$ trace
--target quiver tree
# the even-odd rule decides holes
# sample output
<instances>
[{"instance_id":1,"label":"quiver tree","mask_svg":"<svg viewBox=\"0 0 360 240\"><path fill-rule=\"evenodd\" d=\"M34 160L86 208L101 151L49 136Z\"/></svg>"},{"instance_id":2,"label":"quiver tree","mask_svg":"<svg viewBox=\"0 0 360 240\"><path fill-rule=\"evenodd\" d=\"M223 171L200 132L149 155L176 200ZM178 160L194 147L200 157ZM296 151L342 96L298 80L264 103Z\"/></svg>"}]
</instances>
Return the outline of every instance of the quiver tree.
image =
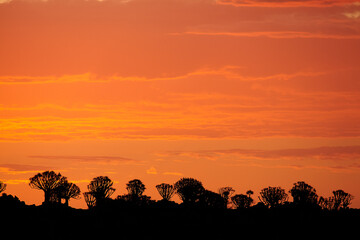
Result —
<instances>
[{"instance_id":1,"label":"quiver tree","mask_svg":"<svg viewBox=\"0 0 360 240\"><path fill-rule=\"evenodd\" d=\"M1 181L0 182L0 193L6 190L6 187L7 185Z\"/></svg>"},{"instance_id":2,"label":"quiver tree","mask_svg":"<svg viewBox=\"0 0 360 240\"><path fill-rule=\"evenodd\" d=\"M249 208L253 202L253 199L251 198L251 194L246 195L244 194L238 194L234 196L231 199L233 203L236 207L238 209L242 209Z\"/></svg>"},{"instance_id":3,"label":"quiver tree","mask_svg":"<svg viewBox=\"0 0 360 240\"><path fill-rule=\"evenodd\" d=\"M218 191L222 198L224 199L226 207L227 207L228 203L235 191L232 187L223 187L218 190Z\"/></svg>"},{"instance_id":4,"label":"quiver tree","mask_svg":"<svg viewBox=\"0 0 360 240\"><path fill-rule=\"evenodd\" d=\"M293 198L293 202L298 205L304 206L317 205L318 203L318 196L315 189L311 186L302 181L300 181L296 183L295 182L293 187L289 192Z\"/></svg>"},{"instance_id":5,"label":"quiver tree","mask_svg":"<svg viewBox=\"0 0 360 240\"><path fill-rule=\"evenodd\" d=\"M104 176L101 176L94 178L87 187L89 191L86 195L92 195L95 199L95 205L98 206L100 205L116 191L113 187L112 189L113 183L114 182L108 178L110 177Z\"/></svg>"},{"instance_id":6,"label":"quiver tree","mask_svg":"<svg viewBox=\"0 0 360 240\"><path fill-rule=\"evenodd\" d=\"M259 198L259 200L263 203L268 207L273 208L278 206L281 205L287 201L288 197L288 196L285 191L285 190L280 187L269 187L261 190Z\"/></svg>"},{"instance_id":7,"label":"quiver tree","mask_svg":"<svg viewBox=\"0 0 360 240\"><path fill-rule=\"evenodd\" d=\"M185 205L192 205L200 201L200 199L205 190L201 182L193 178L181 178L181 179L177 181L174 185L176 192Z\"/></svg>"},{"instance_id":8,"label":"quiver tree","mask_svg":"<svg viewBox=\"0 0 360 240\"><path fill-rule=\"evenodd\" d=\"M63 181L55 190L55 192L60 203L62 198L63 199L65 200L65 205L67 206L69 205L69 201L71 198L75 199L79 199L80 197L80 189L77 185L73 183L69 183L68 181Z\"/></svg>"},{"instance_id":9,"label":"quiver tree","mask_svg":"<svg viewBox=\"0 0 360 240\"><path fill-rule=\"evenodd\" d=\"M44 191L44 198L45 196L44 203L46 204L50 202L52 198L54 191L62 182L66 180L65 176L64 178L60 173L57 174L53 171L44 171L46 172L36 174L34 177L30 178L29 186L32 188Z\"/></svg>"},{"instance_id":10,"label":"quiver tree","mask_svg":"<svg viewBox=\"0 0 360 240\"><path fill-rule=\"evenodd\" d=\"M96 200L94 196L91 192L87 192L83 193L84 198L87 205L90 210L92 208L95 207L96 203Z\"/></svg>"},{"instance_id":11,"label":"quiver tree","mask_svg":"<svg viewBox=\"0 0 360 240\"><path fill-rule=\"evenodd\" d=\"M353 198L354 198L351 194L347 193L342 190L335 190L337 191L333 191L333 208L336 210L343 209L347 209L349 205L350 205Z\"/></svg>"},{"instance_id":12,"label":"quiver tree","mask_svg":"<svg viewBox=\"0 0 360 240\"><path fill-rule=\"evenodd\" d=\"M127 190L129 195L133 197L141 197L146 188L145 189L145 185L142 182L142 181L138 179L135 179L130 181L126 184L126 188Z\"/></svg>"},{"instance_id":13,"label":"quiver tree","mask_svg":"<svg viewBox=\"0 0 360 240\"><path fill-rule=\"evenodd\" d=\"M169 184L163 183L162 184L156 185L156 187L160 195L163 199L163 200L170 201L175 192L174 186Z\"/></svg>"}]
</instances>

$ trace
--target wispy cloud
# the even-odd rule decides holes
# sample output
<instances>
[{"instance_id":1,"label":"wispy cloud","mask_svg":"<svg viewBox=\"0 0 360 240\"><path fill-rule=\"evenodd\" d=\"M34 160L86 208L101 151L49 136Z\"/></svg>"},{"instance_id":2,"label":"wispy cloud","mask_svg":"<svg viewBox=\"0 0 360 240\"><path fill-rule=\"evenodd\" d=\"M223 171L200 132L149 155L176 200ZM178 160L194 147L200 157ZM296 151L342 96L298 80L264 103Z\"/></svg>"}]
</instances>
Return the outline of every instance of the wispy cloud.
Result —
<instances>
[{"instance_id":1,"label":"wispy cloud","mask_svg":"<svg viewBox=\"0 0 360 240\"><path fill-rule=\"evenodd\" d=\"M61 83L82 82L92 82L107 81L105 80L100 80L96 78L96 76L89 73L84 73L86 74L71 75L55 76L0 76L0 84L36 84Z\"/></svg>"},{"instance_id":2,"label":"wispy cloud","mask_svg":"<svg viewBox=\"0 0 360 240\"><path fill-rule=\"evenodd\" d=\"M67 84L79 82L97 83L124 82L148 82L175 81L191 79L192 80L208 76L222 76L231 79L236 79L240 81L261 81L275 79L289 79L300 76L312 76L325 73L313 72L297 72L289 74L283 73L265 76L253 76L242 74L239 71L242 67L229 65L217 69L211 68L201 68L191 72L181 75L177 75L169 77L156 77L134 76L125 76L115 75L107 77L102 77L87 73L76 75L66 75L57 77L51 76L0 76L0 84L8 85L13 84L45 84L56 83ZM182 33L172 33L168 35L216 35L254 37L260 37L264 36L274 38L292 38L303 35L305 37L306 34L311 35L310 33L298 32L254 32L242 33L220 32L186 32Z\"/></svg>"},{"instance_id":3,"label":"wispy cloud","mask_svg":"<svg viewBox=\"0 0 360 240\"><path fill-rule=\"evenodd\" d=\"M190 156L196 158L213 158L225 155L237 155L246 158L265 159L301 159L308 158L328 160L334 160L338 161L347 160L352 160L356 159L360 157L360 146L357 145L353 146L339 146L329 147L307 148L270 150L250 149L232 149L214 150L192 151L171 151L160 153L164 155L175 156Z\"/></svg>"},{"instance_id":4,"label":"wispy cloud","mask_svg":"<svg viewBox=\"0 0 360 240\"><path fill-rule=\"evenodd\" d=\"M322 0L286 0L282 1L276 0L216 0L217 4L228 5L230 5L238 7L273 7L280 8L303 7L328 7L348 5L350 4L357 3L357 0L330 0L326 1Z\"/></svg>"},{"instance_id":5,"label":"wispy cloud","mask_svg":"<svg viewBox=\"0 0 360 240\"><path fill-rule=\"evenodd\" d=\"M29 182L29 180L25 179L8 179L10 180L5 180L4 183L12 185L24 184L28 184Z\"/></svg>"},{"instance_id":6,"label":"wispy cloud","mask_svg":"<svg viewBox=\"0 0 360 240\"><path fill-rule=\"evenodd\" d=\"M119 156L95 156L65 155L32 155L28 157L30 158L41 159L51 160L72 161L84 163L105 164L115 164L113 165L120 164L140 164L141 162L142 161L137 161L133 159L121 157Z\"/></svg>"},{"instance_id":7,"label":"wispy cloud","mask_svg":"<svg viewBox=\"0 0 360 240\"><path fill-rule=\"evenodd\" d=\"M216 161L220 164L231 166L245 166L269 168L281 168L304 169L308 168L334 171L351 170L359 170L360 166L358 160L360 157L360 146L356 145L357 146L337 146L312 148L284 149L271 150L255 149L233 149L211 150L187 151L169 151L161 153L162 157L174 158L179 157L193 159L199 159Z\"/></svg>"},{"instance_id":8,"label":"wispy cloud","mask_svg":"<svg viewBox=\"0 0 360 240\"><path fill-rule=\"evenodd\" d=\"M45 166L32 165L26 164L18 164L7 163L3 164L0 164L0 172L12 175L20 174L33 173L48 170L49 168Z\"/></svg>"},{"instance_id":9,"label":"wispy cloud","mask_svg":"<svg viewBox=\"0 0 360 240\"><path fill-rule=\"evenodd\" d=\"M345 16L350 19L356 19L360 18L360 11L355 11L353 12L349 12L343 13L344 15Z\"/></svg>"},{"instance_id":10,"label":"wispy cloud","mask_svg":"<svg viewBox=\"0 0 360 240\"><path fill-rule=\"evenodd\" d=\"M205 32L187 31L189 32L177 33L172 33L172 35L188 35L211 36L218 36L241 37L263 37L277 39L336 39L340 40L353 39L360 39L360 35L343 35L339 34L317 33L310 32L292 31L273 31L251 32Z\"/></svg>"}]
</instances>

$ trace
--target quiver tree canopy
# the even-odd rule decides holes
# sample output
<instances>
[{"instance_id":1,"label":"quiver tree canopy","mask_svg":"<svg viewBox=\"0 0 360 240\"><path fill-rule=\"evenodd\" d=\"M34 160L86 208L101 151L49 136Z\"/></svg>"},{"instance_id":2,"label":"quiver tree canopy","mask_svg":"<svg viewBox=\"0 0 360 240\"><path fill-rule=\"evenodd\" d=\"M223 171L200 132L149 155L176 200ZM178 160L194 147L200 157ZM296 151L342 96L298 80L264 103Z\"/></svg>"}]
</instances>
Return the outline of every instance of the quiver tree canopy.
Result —
<instances>
[{"instance_id":1,"label":"quiver tree canopy","mask_svg":"<svg viewBox=\"0 0 360 240\"><path fill-rule=\"evenodd\" d=\"M135 179L130 181L126 184L126 188L128 192L128 194L134 197L138 197L142 196L142 195L145 190L146 189L144 184L143 184L141 180L137 179Z\"/></svg>"},{"instance_id":2,"label":"quiver tree canopy","mask_svg":"<svg viewBox=\"0 0 360 240\"><path fill-rule=\"evenodd\" d=\"M247 195L243 194L238 194L234 196L231 199L233 203L236 207L238 209L240 209L249 208L253 202L253 200L250 196L252 195L250 194Z\"/></svg>"},{"instance_id":3,"label":"quiver tree canopy","mask_svg":"<svg viewBox=\"0 0 360 240\"><path fill-rule=\"evenodd\" d=\"M160 183L162 184L156 185L156 187L160 195L164 200L169 201L171 199L175 192L174 186L169 184L164 183Z\"/></svg>"},{"instance_id":4,"label":"quiver tree canopy","mask_svg":"<svg viewBox=\"0 0 360 240\"><path fill-rule=\"evenodd\" d=\"M104 199L109 198L115 191L114 187L113 189L112 187L113 185L113 181L106 176L100 176L95 178L94 178L87 187L89 191L90 192L86 195L92 195L95 199L96 203L94 204L97 205L101 204Z\"/></svg>"},{"instance_id":5,"label":"quiver tree canopy","mask_svg":"<svg viewBox=\"0 0 360 240\"><path fill-rule=\"evenodd\" d=\"M350 194L345 192L346 191L340 190L335 190L337 191L333 191L333 208L336 210L343 209L347 209L351 202L354 197Z\"/></svg>"},{"instance_id":6,"label":"quiver tree canopy","mask_svg":"<svg viewBox=\"0 0 360 240\"><path fill-rule=\"evenodd\" d=\"M288 196L285 191L285 190L280 187L269 187L261 190L259 200L266 205L266 206L271 208L276 207L286 202L288 198Z\"/></svg>"},{"instance_id":7,"label":"quiver tree canopy","mask_svg":"<svg viewBox=\"0 0 360 240\"><path fill-rule=\"evenodd\" d=\"M84 198L87 205L90 210L92 208L95 207L96 203L96 199L92 193L90 192L87 192L83 193Z\"/></svg>"},{"instance_id":8,"label":"quiver tree canopy","mask_svg":"<svg viewBox=\"0 0 360 240\"><path fill-rule=\"evenodd\" d=\"M295 182L293 188L289 191L291 195L293 198L293 202L300 205L316 205L318 202L318 196L316 192L315 188L314 188L308 184L302 181L300 181L296 183Z\"/></svg>"},{"instance_id":9,"label":"quiver tree canopy","mask_svg":"<svg viewBox=\"0 0 360 240\"><path fill-rule=\"evenodd\" d=\"M45 198L44 203L49 203L53 194L53 191L58 187L59 187L62 182L66 181L66 178L61 175L60 173L56 173L53 171L44 171L46 172L36 174L34 177L30 178L29 186L32 188L44 191Z\"/></svg>"},{"instance_id":10,"label":"quiver tree canopy","mask_svg":"<svg viewBox=\"0 0 360 240\"><path fill-rule=\"evenodd\" d=\"M64 199L65 201L65 205L68 205L68 203L71 198L75 199L79 199L80 197L80 189L77 185L73 183L69 183L68 181L63 181L55 191L58 196L59 200Z\"/></svg>"}]
</instances>

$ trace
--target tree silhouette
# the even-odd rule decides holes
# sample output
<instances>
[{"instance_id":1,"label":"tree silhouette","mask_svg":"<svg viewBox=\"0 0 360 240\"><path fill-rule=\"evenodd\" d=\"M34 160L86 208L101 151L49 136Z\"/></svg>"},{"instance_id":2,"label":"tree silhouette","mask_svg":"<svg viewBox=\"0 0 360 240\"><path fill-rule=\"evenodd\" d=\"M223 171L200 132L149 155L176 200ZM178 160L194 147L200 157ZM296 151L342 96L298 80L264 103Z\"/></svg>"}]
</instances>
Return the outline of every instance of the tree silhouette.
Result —
<instances>
[{"instance_id":1,"label":"tree silhouette","mask_svg":"<svg viewBox=\"0 0 360 240\"><path fill-rule=\"evenodd\" d=\"M353 198L354 198L351 194L347 193L342 190L335 190L337 191L333 191L333 195L334 195L333 199L334 203L334 209L336 210L343 209L347 209L349 205L350 205Z\"/></svg>"},{"instance_id":2,"label":"tree silhouette","mask_svg":"<svg viewBox=\"0 0 360 240\"><path fill-rule=\"evenodd\" d=\"M95 204L96 206L100 205L116 191L113 187L112 189L113 183L114 182L108 178L110 177L104 176L98 176L100 177L93 178L93 179L87 187L89 191L88 195L87 193L87 198L91 198L90 195L92 195L95 199Z\"/></svg>"},{"instance_id":3,"label":"tree silhouette","mask_svg":"<svg viewBox=\"0 0 360 240\"><path fill-rule=\"evenodd\" d=\"M64 177L59 173L57 174L53 171L44 171L46 172L36 174L35 176L29 179L30 181L29 186L32 188L44 191L44 203L46 204L50 202L53 194L53 190L57 188L66 178Z\"/></svg>"},{"instance_id":4,"label":"tree silhouette","mask_svg":"<svg viewBox=\"0 0 360 240\"><path fill-rule=\"evenodd\" d=\"M201 197L201 206L209 208L226 208L226 200L218 193L213 192L208 190L204 190Z\"/></svg>"},{"instance_id":5,"label":"tree silhouette","mask_svg":"<svg viewBox=\"0 0 360 240\"><path fill-rule=\"evenodd\" d=\"M252 194L253 196L254 192L251 190L249 190L245 193L247 194L250 199Z\"/></svg>"},{"instance_id":6,"label":"tree silhouette","mask_svg":"<svg viewBox=\"0 0 360 240\"><path fill-rule=\"evenodd\" d=\"M87 192L83 193L84 198L87 205L90 210L92 208L95 207L96 203L96 199L92 193L90 192Z\"/></svg>"},{"instance_id":7,"label":"tree silhouette","mask_svg":"<svg viewBox=\"0 0 360 240\"><path fill-rule=\"evenodd\" d=\"M289 191L292 197L293 197L293 201L295 204L302 205L317 205L318 201L318 196L315 189L311 186L302 181L300 181L296 183L295 182L293 188Z\"/></svg>"},{"instance_id":8,"label":"tree silhouette","mask_svg":"<svg viewBox=\"0 0 360 240\"><path fill-rule=\"evenodd\" d=\"M278 206L282 204L287 201L288 197L288 196L285 191L285 190L280 187L269 187L261 190L259 200L264 203L267 207L273 208Z\"/></svg>"},{"instance_id":9,"label":"tree silhouette","mask_svg":"<svg viewBox=\"0 0 360 240\"><path fill-rule=\"evenodd\" d=\"M156 185L156 187L160 195L164 200L169 201L170 201L175 192L174 186L166 183L162 183L158 185Z\"/></svg>"},{"instance_id":10,"label":"tree silhouette","mask_svg":"<svg viewBox=\"0 0 360 240\"><path fill-rule=\"evenodd\" d=\"M226 206L227 208L227 204L228 205L230 201L229 201L233 194L234 194L235 190L231 187L223 187L218 190L219 193L225 201Z\"/></svg>"},{"instance_id":11,"label":"tree silhouette","mask_svg":"<svg viewBox=\"0 0 360 240\"><path fill-rule=\"evenodd\" d=\"M55 190L56 195L59 200L60 203L62 198L63 199L65 200L65 205L68 206L69 201L71 198L75 199L79 199L80 197L80 189L76 184L72 183L70 183L66 180L67 181L62 182Z\"/></svg>"},{"instance_id":12,"label":"tree silhouette","mask_svg":"<svg viewBox=\"0 0 360 240\"><path fill-rule=\"evenodd\" d=\"M0 182L0 193L6 190L6 187L7 185L1 181Z\"/></svg>"},{"instance_id":13,"label":"tree silhouette","mask_svg":"<svg viewBox=\"0 0 360 240\"><path fill-rule=\"evenodd\" d=\"M251 198L251 194L246 195L244 194L237 194L231 198L232 201L238 210L239 209L249 208L253 202L253 199ZM246 193L250 193L249 191Z\"/></svg>"},{"instance_id":14,"label":"tree silhouette","mask_svg":"<svg viewBox=\"0 0 360 240\"><path fill-rule=\"evenodd\" d=\"M201 182L193 178L181 178L181 179L177 181L174 185L176 192L179 196L185 205L192 205L198 202L199 202L200 198L204 191L205 190Z\"/></svg>"},{"instance_id":15,"label":"tree silhouette","mask_svg":"<svg viewBox=\"0 0 360 240\"><path fill-rule=\"evenodd\" d=\"M334 209L334 197L324 198L325 197L320 197L318 202L319 206L323 209L332 210Z\"/></svg>"},{"instance_id":16,"label":"tree silhouette","mask_svg":"<svg viewBox=\"0 0 360 240\"><path fill-rule=\"evenodd\" d=\"M135 179L130 181L126 184L126 188L128 192L128 194L132 196L133 197L140 197L146 189L144 184L143 184L141 180L137 179Z\"/></svg>"}]
</instances>

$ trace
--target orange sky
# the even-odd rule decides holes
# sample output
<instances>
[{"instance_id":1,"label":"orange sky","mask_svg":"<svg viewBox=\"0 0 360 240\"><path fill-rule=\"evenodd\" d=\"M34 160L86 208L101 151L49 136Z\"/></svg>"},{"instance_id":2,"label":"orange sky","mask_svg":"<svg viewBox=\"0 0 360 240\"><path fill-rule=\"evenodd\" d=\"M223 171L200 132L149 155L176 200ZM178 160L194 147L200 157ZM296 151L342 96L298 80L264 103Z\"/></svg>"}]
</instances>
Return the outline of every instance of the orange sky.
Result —
<instances>
[{"instance_id":1,"label":"orange sky","mask_svg":"<svg viewBox=\"0 0 360 240\"><path fill-rule=\"evenodd\" d=\"M116 195L125 193L125 182L135 178L141 179L147 187L145 194L159 200L155 185L164 182L173 183L181 177L194 177L202 181L205 187L214 191L223 186L232 186L239 194L251 189L256 193L266 186L280 186L289 190L294 182L303 180L315 187L321 196L330 196L332 190L341 189L354 195L353 207L360 207L360 2L349 0L143 0L0 0L0 179L8 184L7 193L14 194L29 204L43 202L43 192L30 189L26 180L39 172L50 169L59 171L86 191L86 186L93 177L107 175L115 181ZM86 207L82 199L69 201L72 207Z\"/></svg>"}]
</instances>

